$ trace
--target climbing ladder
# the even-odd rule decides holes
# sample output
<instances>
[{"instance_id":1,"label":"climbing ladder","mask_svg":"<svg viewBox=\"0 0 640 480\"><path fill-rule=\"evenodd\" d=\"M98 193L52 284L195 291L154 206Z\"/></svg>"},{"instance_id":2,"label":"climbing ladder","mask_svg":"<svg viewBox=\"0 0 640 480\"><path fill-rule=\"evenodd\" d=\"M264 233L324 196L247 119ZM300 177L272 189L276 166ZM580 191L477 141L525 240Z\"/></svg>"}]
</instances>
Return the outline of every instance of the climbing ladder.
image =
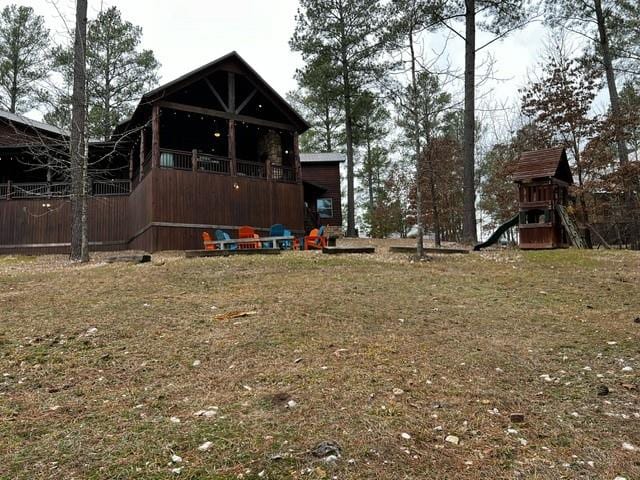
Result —
<instances>
[{"instance_id":1,"label":"climbing ladder","mask_svg":"<svg viewBox=\"0 0 640 480\"><path fill-rule=\"evenodd\" d=\"M559 215L561 221L570 239L572 244L576 247L582 249L587 248L586 244L583 237L582 237L574 220L567 210L563 205L557 205L556 209Z\"/></svg>"}]
</instances>

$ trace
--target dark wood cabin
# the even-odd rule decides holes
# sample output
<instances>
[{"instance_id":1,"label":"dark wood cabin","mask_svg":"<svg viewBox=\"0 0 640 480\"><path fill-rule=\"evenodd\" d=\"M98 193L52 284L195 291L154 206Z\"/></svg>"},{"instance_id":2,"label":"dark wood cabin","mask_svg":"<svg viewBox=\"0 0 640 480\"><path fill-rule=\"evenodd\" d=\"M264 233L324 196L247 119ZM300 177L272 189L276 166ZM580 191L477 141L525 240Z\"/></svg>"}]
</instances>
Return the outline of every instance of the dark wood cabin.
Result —
<instances>
[{"instance_id":1,"label":"dark wood cabin","mask_svg":"<svg viewBox=\"0 0 640 480\"><path fill-rule=\"evenodd\" d=\"M300 158L302 169L302 176L304 191L305 215L305 229L315 228L321 225L326 225L336 227L342 227L341 184L340 165L346 161L346 155L339 153L332 152L328 153L301 153Z\"/></svg>"},{"instance_id":2,"label":"dark wood cabin","mask_svg":"<svg viewBox=\"0 0 640 480\"><path fill-rule=\"evenodd\" d=\"M570 245L564 226L557 210L557 206L567 206L569 201L569 187L573 184L573 180L565 149L559 147L522 153L517 163L512 177L518 187L519 213L519 246L523 249L546 249L566 247Z\"/></svg>"},{"instance_id":3,"label":"dark wood cabin","mask_svg":"<svg viewBox=\"0 0 640 480\"><path fill-rule=\"evenodd\" d=\"M297 137L310 127L237 53L233 52L143 95L131 118L117 126L110 140L89 145L90 168L89 239L92 250L140 249L149 251L202 248L201 232L222 229L235 236L237 228L248 224L264 234L274 223L280 223L296 234L304 233L305 211L305 190ZM67 253L70 243L70 225L69 182L43 161L35 168L35 157L51 155L51 148L43 145L43 137L51 137L58 148L55 155L66 155L69 135L54 127L16 116L7 120L9 127L0 133L0 253ZM335 179L317 179L318 194L333 201L333 214L319 221L340 222L339 169L333 168ZM28 138L9 138L22 129L28 133Z\"/></svg>"}]
</instances>

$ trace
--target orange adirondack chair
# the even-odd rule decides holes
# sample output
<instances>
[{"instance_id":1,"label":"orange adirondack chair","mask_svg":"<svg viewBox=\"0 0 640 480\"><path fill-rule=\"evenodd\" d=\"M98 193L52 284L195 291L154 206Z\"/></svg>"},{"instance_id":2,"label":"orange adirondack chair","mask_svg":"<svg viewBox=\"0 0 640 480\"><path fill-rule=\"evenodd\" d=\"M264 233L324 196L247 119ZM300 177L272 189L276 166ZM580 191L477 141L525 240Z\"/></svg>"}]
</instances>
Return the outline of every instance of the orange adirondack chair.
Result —
<instances>
[{"instance_id":1,"label":"orange adirondack chair","mask_svg":"<svg viewBox=\"0 0 640 480\"><path fill-rule=\"evenodd\" d=\"M239 235L238 235L240 239L247 238L261 238L255 232L255 228L248 226L241 226L238 231ZM238 246L241 249L257 248L261 248L261 242L256 242L254 243L239 243Z\"/></svg>"},{"instance_id":2,"label":"orange adirondack chair","mask_svg":"<svg viewBox=\"0 0 640 480\"><path fill-rule=\"evenodd\" d=\"M317 249L321 249L327 246L327 238L323 235L324 229L322 226L320 229L312 229L309 235L304 237L304 250Z\"/></svg>"},{"instance_id":3,"label":"orange adirondack chair","mask_svg":"<svg viewBox=\"0 0 640 480\"><path fill-rule=\"evenodd\" d=\"M204 231L202 234L202 238L205 250L215 250L216 248L212 238L208 232Z\"/></svg>"}]
</instances>

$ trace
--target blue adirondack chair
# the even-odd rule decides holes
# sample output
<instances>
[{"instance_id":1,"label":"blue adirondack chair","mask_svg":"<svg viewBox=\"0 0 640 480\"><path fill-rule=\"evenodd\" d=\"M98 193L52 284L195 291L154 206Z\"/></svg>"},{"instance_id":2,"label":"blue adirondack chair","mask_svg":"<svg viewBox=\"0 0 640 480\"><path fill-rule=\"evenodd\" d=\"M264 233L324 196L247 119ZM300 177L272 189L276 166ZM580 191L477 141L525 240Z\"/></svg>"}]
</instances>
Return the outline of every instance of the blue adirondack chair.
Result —
<instances>
[{"instance_id":1,"label":"blue adirondack chair","mask_svg":"<svg viewBox=\"0 0 640 480\"><path fill-rule=\"evenodd\" d=\"M216 240L222 241L225 240L231 240L231 239L230 235L226 232L221 230L216 230L215 233ZM234 243L227 243L229 244L224 244L222 249L234 250L238 250L238 245Z\"/></svg>"},{"instance_id":2,"label":"blue adirondack chair","mask_svg":"<svg viewBox=\"0 0 640 480\"><path fill-rule=\"evenodd\" d=\"M276 236L284 236L285 234L284 226L281 224L275 224L270 227L269 234L269 236L273 237ZM264 248L273 248L273 244L270 240L266 242L262 242L263 249Z\"/></svg>"}]
</instances>

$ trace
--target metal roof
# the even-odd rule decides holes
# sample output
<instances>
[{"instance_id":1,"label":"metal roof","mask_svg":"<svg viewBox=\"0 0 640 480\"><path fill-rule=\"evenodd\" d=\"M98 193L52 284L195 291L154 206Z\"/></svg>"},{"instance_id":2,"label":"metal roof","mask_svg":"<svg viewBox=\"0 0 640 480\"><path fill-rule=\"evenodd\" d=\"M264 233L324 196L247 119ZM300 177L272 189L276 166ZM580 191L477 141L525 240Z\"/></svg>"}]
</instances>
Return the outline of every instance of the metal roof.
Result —
<instances>
[{"instance_id":1,"label":"metal roof","mask_svg":"<svg viewBox=\"0 0 640 480\"><path fill-rule=\"evenodd\" d=\"M519 181L546 178L555 178L572 183L572 177L564 147L560 146L551 148L527 152L521 154L516 164L512 177L515 182Z\"/></svg>"},{"instance_id":2,"label":"metal roof","mask_svg":"<svg viewBox=\"0 0 640 480\"><path fill-rule=\"evenodd\" d=\"M0 117L9 121L29 126L33 128L61 135L69 136L69 132L52 125L37 121L31 119L27 117L9 112L8 111L0 110Z\"/></svg>"},{"instance_id":3,"label":"metal roof","mask_svg":"<svg viewBox=\"0 0 640 480\"><path fill-rule=\"evenodd\" d=\"M346 155L342 153L337 152L333 152L321 153L300 153L300 159L301 163L322 162L346 162Z\"/></svg>"}]
</instances>

